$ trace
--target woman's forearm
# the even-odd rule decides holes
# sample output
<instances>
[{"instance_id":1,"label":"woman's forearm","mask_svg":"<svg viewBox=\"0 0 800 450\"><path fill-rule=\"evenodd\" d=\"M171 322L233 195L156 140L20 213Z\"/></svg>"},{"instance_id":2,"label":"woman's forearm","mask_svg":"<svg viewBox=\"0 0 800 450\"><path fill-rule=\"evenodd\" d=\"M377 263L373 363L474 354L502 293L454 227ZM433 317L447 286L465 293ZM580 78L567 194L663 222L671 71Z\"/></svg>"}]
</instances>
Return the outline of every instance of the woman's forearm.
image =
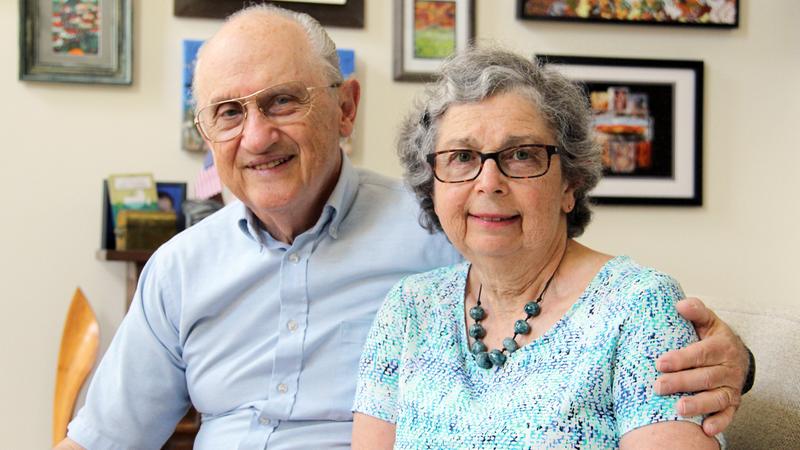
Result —
<instances>
[{"instance_id":1,"label":"woman's forearm","mask_svg":"<svg viewBox=\"0 0 800 450\"><path fill-rule=\"evenodd\" d=\"M377 418L356 412L354 414L352 440L352 444L351 448L354 450L390 450L393 448L395 439L395 424L387 422Z\"/></svg>"}]
</instances>

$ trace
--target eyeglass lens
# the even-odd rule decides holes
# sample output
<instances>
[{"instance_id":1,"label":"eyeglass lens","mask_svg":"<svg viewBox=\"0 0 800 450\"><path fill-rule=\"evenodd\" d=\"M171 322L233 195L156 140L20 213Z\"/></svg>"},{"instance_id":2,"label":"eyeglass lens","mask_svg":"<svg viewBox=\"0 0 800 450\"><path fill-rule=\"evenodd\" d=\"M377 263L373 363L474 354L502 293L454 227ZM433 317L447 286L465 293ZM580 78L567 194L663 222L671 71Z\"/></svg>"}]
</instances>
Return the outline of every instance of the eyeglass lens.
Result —
<instances>
[{"instance_id":1,"label":"eyeglass lens","mask_svg":"<svg viewBox=\"0 0 800 450\"><path fill-rule=\"evenodd\" d=\"M271 87L242 98L215 103L201 109L198 113L198 123L208 138L214 141L222 141L236 137L241 133L246 115L247 104L255 102L259 110L270 120L276 124L287 124L303 119L309 111L311 106L311 101L309 89L301 83L292 82Z\"/></svg>"},{"instance_id":2,"label":"eyeglass lens","mask_svg":"<svg viewBox=\"0 0 800 450\"><path fill-rule=\"evenodd\" d=\"M549 154L545 146L527 145L506 149L493 154L485 154L472 150L453 150L436 153L434 159L434 169L437 176L442 181L451 182L466 181L476 178L481 171L484 159L495 159L501 172L510 177L527 178L540 176L546 173L549 167Z\"/></svg>"}]
</instances>

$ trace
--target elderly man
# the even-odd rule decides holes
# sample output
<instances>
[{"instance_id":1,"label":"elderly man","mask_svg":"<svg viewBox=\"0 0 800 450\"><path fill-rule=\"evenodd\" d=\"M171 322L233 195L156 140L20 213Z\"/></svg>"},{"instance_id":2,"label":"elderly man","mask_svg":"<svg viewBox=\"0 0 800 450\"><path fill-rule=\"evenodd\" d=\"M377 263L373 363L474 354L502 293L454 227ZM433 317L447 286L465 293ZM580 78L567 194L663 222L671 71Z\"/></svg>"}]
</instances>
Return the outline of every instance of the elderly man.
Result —
<instances>
[{"instance_id":1,"label":"elderly man","mask_svg":"<svg viewBox=\"0 0 800 450\"><path fill-rule=\"evenodd\" d=\"M212 149L221 180L240 199L162 246L145 267L130 310L96 372L83 409L77 415L61 448L113 449L161 447L191 403L202 415L202 425L195 443L195 449L228 449L349 448L353 400L359 354L374 315L388 289L402 276L455 262L460 258L441 235L428 235L417 223L418 207L399 183L353 167L338 147L339 139L352 133L361 91L357 80L342 80L333 42L312 18L272 7L254 6L234 15L201 50L195 76L198 127ZM747 352L726 326L695 300L681 307L706 339L691 347L661 357L662 371L673 372L695 366L701 368L664 375L656 387L665 391L709 389L683 404L685 414L722 411L706 421L708 433L718 432L728 424L737 404L747 366Z\"/></svg>"}]
</instances>

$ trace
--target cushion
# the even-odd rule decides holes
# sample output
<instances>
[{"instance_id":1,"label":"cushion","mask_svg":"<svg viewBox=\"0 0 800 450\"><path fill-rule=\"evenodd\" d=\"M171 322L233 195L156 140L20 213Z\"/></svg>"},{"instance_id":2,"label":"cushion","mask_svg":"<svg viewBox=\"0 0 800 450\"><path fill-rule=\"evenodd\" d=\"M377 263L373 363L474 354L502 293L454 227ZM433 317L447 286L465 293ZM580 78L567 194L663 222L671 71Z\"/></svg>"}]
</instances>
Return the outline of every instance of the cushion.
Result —
<instances>
[{"instance_id":1,"label":"cushion","mask_svg":"<svg viewBox=\"0 0 800 450\"><path fill-rule=\"evenodd\" d=\"M743 397L742 402L733 422L725 434L730 450L743 449L800 449L800 384L797 379L800 372L800 314L792 308L782 311L771 310L741 301L725 301L697 295L704 301L727 323L737 332L755 356L757 368L755 382L751 391Z\"/></svg>"}]
</instances>

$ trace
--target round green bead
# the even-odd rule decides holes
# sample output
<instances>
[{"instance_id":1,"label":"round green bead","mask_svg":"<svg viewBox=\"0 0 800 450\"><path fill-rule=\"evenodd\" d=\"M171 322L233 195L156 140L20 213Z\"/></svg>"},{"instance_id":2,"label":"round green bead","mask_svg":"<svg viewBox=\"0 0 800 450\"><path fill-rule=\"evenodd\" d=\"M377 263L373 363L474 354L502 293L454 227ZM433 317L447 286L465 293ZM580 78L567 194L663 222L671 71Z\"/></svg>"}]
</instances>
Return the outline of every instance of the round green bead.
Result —
<instances>
[{"instance_id":1,"label":"round green bead","mask_svg":"<svg viewBox=\"0 0 800 450\"><path fill-rule=\"evenodd\" d=\"M520 319L515 322L514 329L515 333L520 334L527 334L529 333L531 329L529 324L524 320Z\"/></svg>"},{"instance_id":2,"label":"round green bead","mask_svg":"<svg viewBox=\"0 0 800 450\"><path fill-rule=\"evenodd\" d=\"M485 309L478 305L471 308L470 307L469 313L470 317L476 321L481 320L485 317Z\"/></svg>"},{"instance_id":3,"label":"round green bead","mask_svg":"<svg viewBox=\"0 0 800 450\"><path fill-rule=\"evenodd\" d=\"M475 355L475 359L478 366L485 369L490 369L492 366L492 362L487 352L481 352Z\"/></svg>"},{"instance_id":4,"label":"round green bead","mask_svg":"<svg viewBox=\"0 0 800 450\"><path fill-rule=\"evenodd\" d=\"M501 351L497 349L492 349L488 354L489 358L494 365L498 366L502 366L506 361L506 357Z\"/></svg>"},{"instance_id":5,"label":"round green bead","mask_svg":"<svg viewBox=\"0 0 800 450\"><path fill-rule=\"evenodd\" d=\"M483 338L486 334L486 332L485 328L481 325L476 323L477 324L472 324L469 329L469 335L475 339L479 339Z\"/></svg>"},{"instance_id":6,"label":"round green bead","mask_svg":"<svg viewBox=\"0 0 800 450\"><path fill-rule=\"evenodd\" d=\"M476 340L472 346L471 350L473 354L477 354L482 352L486 352L488 349L486 345L481 341L480 340Z\"/></svg>"},{"instance_id":7,"label":"round green bead","mask_svg":"<svg viewBox=\"0 0 800 450\"><path fill-rule=\"evenodd\" d=\"M529 315L533 317L535 317L539 315L541 311L541 308L539 304L535 302L528 302L524 307L524 311Z\"/></svg>"},{"instance_id":8,"label":"round green bead","mask_svg":"<svg viewBox=\"0 0 800 450\"><path fill-rule=\"evenodd\" d=\"M502 343L503 343L503 347L511 354L512 353L518 349L518 345L514 339L509 337L510 338L505 338Z\"/></svg>"}]
</instances>

